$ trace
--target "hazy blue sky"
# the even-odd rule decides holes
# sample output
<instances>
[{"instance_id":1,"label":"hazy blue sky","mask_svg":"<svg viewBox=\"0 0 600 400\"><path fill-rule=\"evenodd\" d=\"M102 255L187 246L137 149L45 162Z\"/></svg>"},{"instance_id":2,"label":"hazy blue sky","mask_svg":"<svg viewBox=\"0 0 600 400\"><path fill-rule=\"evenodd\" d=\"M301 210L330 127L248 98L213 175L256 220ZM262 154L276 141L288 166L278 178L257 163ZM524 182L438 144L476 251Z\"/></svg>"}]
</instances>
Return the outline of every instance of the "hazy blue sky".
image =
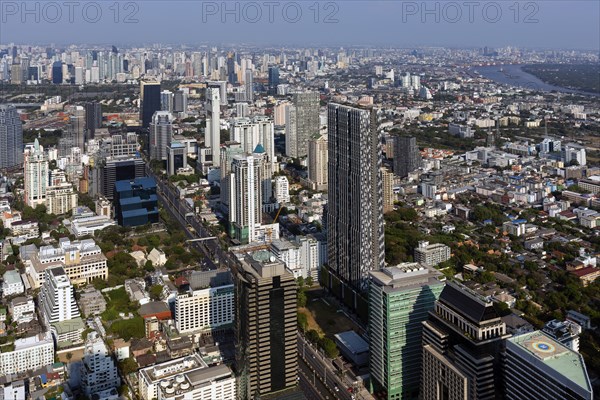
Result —
<instances>
[{"instance_id":1,"label":"hazy blue sky","mask_svg":"<svg viewBox=\"0 0 600 400\"><path fill-rule=\"evenodd\" d=\"M533 2L495 1L370 1L340 1L330 2L296 1L239 1L149 1L119 2L100 0L95 2L85 1L27 2L29 15L20 1L1 0L0 43L109 43L122 44L169 43L245 43L283 45L289 44L308 45L377 45L411 46L430 45L453 46L506 46L591 49L600 49L600 2L595 0L585 1L567 1L543 0ZM70 16L70 3L77 3ZM224 4L232 13L226 14ZM326 17L332 14L327 24Z\"/></svg>"}]
</instances>

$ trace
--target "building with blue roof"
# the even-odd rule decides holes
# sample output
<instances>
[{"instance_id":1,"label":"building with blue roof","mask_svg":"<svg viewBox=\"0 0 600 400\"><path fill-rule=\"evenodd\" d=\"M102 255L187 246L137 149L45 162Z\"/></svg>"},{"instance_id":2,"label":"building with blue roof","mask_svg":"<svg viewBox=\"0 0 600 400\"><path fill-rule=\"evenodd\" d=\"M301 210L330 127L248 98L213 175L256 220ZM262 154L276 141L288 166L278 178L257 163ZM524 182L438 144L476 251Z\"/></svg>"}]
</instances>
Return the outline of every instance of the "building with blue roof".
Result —
<instances>
[{"instance_id":1,"label":"building with blue roof","mask_svg":"<svg viewBox=\"0 0 600 400\"><path fill-rule=\"evenodd\" d=\"M152 178L137 178L133 180L124 180L115 182L115 193L114 204L117 221L120 226L137 226L144 225L148 223L157 223L159 218L157 191L156 181Z\"/></svg>"}]
</instances>

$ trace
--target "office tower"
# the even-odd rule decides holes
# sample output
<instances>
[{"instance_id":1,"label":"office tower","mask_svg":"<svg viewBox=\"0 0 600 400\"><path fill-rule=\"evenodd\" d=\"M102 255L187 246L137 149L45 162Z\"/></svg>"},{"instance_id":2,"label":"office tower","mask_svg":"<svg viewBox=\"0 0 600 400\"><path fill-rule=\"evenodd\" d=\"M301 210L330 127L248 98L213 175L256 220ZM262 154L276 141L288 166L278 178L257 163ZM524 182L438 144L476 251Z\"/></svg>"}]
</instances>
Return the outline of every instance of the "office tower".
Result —
<instances>
[{"instance_id":1,"label":"office tower","mask_svg":"<svg viewBox=\"0 0 600 400\"><path fill-rule=\"evenodd\" d=\"M23 160L23 133L22 124L16 108L11 105L0 105L0 169L9 168L22 165Z\"/></svg>"},{"instance_id":2,"label":"office tower","mask_svg":"<svg viewBox=\"0 0 600 400\"><path fill-rule=\"evenodd\" d=\"M347 298L347 288L355 292L365 292L368 288L368 271L384 268L384 236L381 169L381 159L382 155L380 135L377 128L377 114L375 110L361 109L332 103L328 107L328 195L327 218L328 246L328 273L324 275L324 285L331 290L335 288L334 294L346 301L351 306L356 307L356 299Z\"/></svg>"},{"instance_id":3,"label":"office tower","mask_svg":"<svg viewBox=\"0 0 600 400\"><path fill-rule=\"evenodd\" d=\"M63 82L63 66L62 62L58 61L57 61L53 63L52 68L52 83L55 84L62 84Z\"/></svg>"},{"instance_id":4,"label":"office tower","mask_svg":"<svg viewBox=\"0 0 600 400\"><path fill-rule=\"evenodd\" d=\"M11 66L10 79L11 77L10 83L14 85L19 85L23 83L23 72L20 64L18 63L13 63Z\"/></svg>"},{"instance_id":5,"label":"office tower","mask_svg":"<svg viewBox=\"0 0 600 400\"><path fill-rule=\"evenodd\" d=\"M24 155L24 200L27 205L34 208L38 205L45 205L46 197L46 192L48 184L48 159L43 147L39 145L37 138L33 146L26 149Z\"/></svg>"},{"instance_id":6,"label":"office tower","mask_svg":"<svg viewBox=\"0 0 600 400\"><path fill-rule=\"evenodd\" d=\"M205 147L211 149L213 167L219 167L220 165L220 106L220 96L219 89L210 87L206 89L206 110L207 114L205 136Z\"/></svg>"},{"instance_id":7,"label":"office tower","mask_svg":"<svg viewBox=\"0 0 600 400\"><path fill-rule=\"evenodd\" d=\"M398 136L395 138L394 159L394 173L402 178L406 177L412 172L420 168L421 158L415 137L402 136Z\"/></svg>"},{"instance_id":8,"label":"office tower","mask_svg":"<svg viewBox=\"0 0 600 400\"><path fill-rule=\"evenodd\" d=\"M167 147L167 173L169 176L176 175L178 170L187 166L187 149L185 145L179 142L172 141Z\"/></svg>"},{"instance_id":9,"label":"office tower","mask_svg":"<svg viewBox=\"0 0 600 400\"><path fill-rule=\"evenodd\" d=\"M85 134L86 120L86 115L84 107L80 106L75 106L70 109L69 125L67 129L68 130L67 134L71 137L73 147L78 147L83 153L85 149L84 147L86 142Z\"/></svg>"},{"instance_id":10,"label":"office tower","mask_svg":"<svg viewBox=\"0 0 600 400\"><path fill-rule=\"evenodd\" d=\"M313 189L319 191L327 190L328 182L328 142L326 134L316 137L309 141L308 150L308 177Z\"/></svg>"},{"instance_id":11,"label":"office tower","mask_svg":"<svg viewBox=\"0 0 600 400\"><path fill-rule=\"evenodd\" d=\"M229 205L229 224L230 236L235 239L244 244L250 243L256 240L256 228L262 224L262 208L263 198L262 183L264 179L265 171L264 159L258 155L254 154L252 155L242 155L234 156L229 177L229 190L230 194Z\"/></svg>"},{"instance_id":12,"label":"office tower","mask_svg":"<svg viewBox=\"0 0 600 400\"><path fill-rule=\"evenodd\" d=\"M249 108L248 103L244 102L240 102L235 104L236 116L239 118L248 117L249 113Z\"/></svg>"},{"instance_id":13,"label":"office tower","mask_svg":"<svg viewBox=\"0 0 600 400\"><path fill-rule=\"evenodd\" d=\"M80 313L75 300L74 289L63 267L54 267L45 270L45 281L42 286L40 293L40 308L46 324L47 325L80 317Z\"/></svg>"},{"instance_id":14,"label":"office tower","mask_svg":"<svg viewBox=\"0 0 600 400\"><path fill-rule=\"evenodd\" d=\"M547 399L564 400L590 400L594 399L592 386L588 375L583 357L578 353L566 347L541 331L535 331L510 338L506 341L505 362L505 399L510 400L543 400Z\"/></svg>"},{"instance_id":15,"label":"office tower","mask_svg":"<svg viewBox=\"0 0 600 400\"><path fill-rule=\"evenodd\" d=\"M173 92L166 90L165 90L161 92L161 111L166 111L172 113L173 111L173 102L174 95L173 97Z\"/></svg>"},{"instance_id":16,"label":"office tower","mask_svg":"<svg viewBox=\"0 0 600 400\"><path fill-rule=\"evenodd\" d=\"M28 73L30 65L30 60L29 58L25 56L21 56L20 59L20 64L22 72L23 81L27 82L29 79Z\"/></svg>"},{"instance_id":17,"label":"office tower","mask_svg":"<svg viewBox=\"0 0 600 400\"><path fill-rule=\"evenodd\" d=\"M86 144L88 140L95 138L95 130L102 127L102 104L94 101L95 102L89 102L85 104L86 128L87 132L86 141Z\"/></svg>"},{"instance_id":18,"label":"office tower","mask_svg":"<svg viewBox=\"0 0 600 400\"><path fill-rule=\"evenodd\" d=\"M178 113L184 113L188 111L188 89L179 89L174 93L173 104L173 112Z\"/></svg>"},{"instance_id":19,"label":"office tower","mask_svg":"<svg viewBox=\"0 0 600 400\"><path fill-rule=\"evenodd\" d=\"M236 61L233 54L229 52L227 59L227 78L229 83L233 85L237 83L236 65Z\"/></svg>"},{"instance_id":20,"label":"office tower","mask_svg":"<svg viewBox=\"0 0 600 400\"><path fill-rule=\"evenodd\" d=\"M102 160L94 171L95 191L110 200L114 199L114 186L115 182L123 180L133 180L137 178L141 178L145 176L145 163L143 159L131 156L118 156L116 157L110 157Z\"/></svg>"},{"instance_id":21,"label":"office tower","mask_svg":"<svg viewBox=\"0 0 600 400\"><path fill-rule=\"evenodd\" d=\"M393 187L394 183L394 174L386 168L382 168L381 173L382 177L383 207L383 212L386 213L393 211L394 208L395 198Z\"/></svg>"},{"instance_id":22,"label":"office tower","mask_svg":"<svg viewBox=\"0 0 600 400\"><path fill-rule=\"evenodd\" d=\"M115 182L115 196L113 200L116 218L120 226L136 226L145 225L149 223L158 223L159 216L158 207L157 188L156 181L151 178L138 178L131 181L127 180Z\"/></svg>"},{"instance_id":23,"label":"office tower","mask_svg":"<svg viewBox=\"0 0 600 400\"><path fill-rule=\"evenodd\" d=\"M158 111L153 115L150 127L150 134L149 138L150 144L150 158L154 160L161 160L159 161L167 160L167 146L169 146L171 142L173 134L173 123L174 119L172 114L166 111Z\"/></svg>"},{"instance_id":24,"label":"office tower","mask_svg":"<svg viewBox=\"0 0 600 400\"><path fill-rule=\"evenodd\" d=\"M260 256L265 254L259 252L254 257L247 255L233 267L235 291L235 306L236 370L238 377L238 399L252 399L285 389L296 385L297 375L297 341L296 337L297 311L297 293L296 282L292 274L285 269L284 263Z\"/></svg>"},{"instance_id":25,"label":"office tower","mask_svg":"<svg viewBox=\"0 0 600 400\"><path fill-rule=\"evenodd\" d=\"M501 365L500 352L504 340L508 337L505 324L495 310L492 302L461 285L449 281L444 288L427 320L423 322L423 354L421 384L421 399L426 400L459 399L500 399L502 392Z\"/></svg>"},{"instance_id":26,"label":"office tower","mask_svg":"<svg viewBox=\"0 0 600 400\"><path fill-rule=\"evenodd\" d=\"M90 332L87 338L83 352L83 356L81 370L81 389L87 398L93 398L93 395L107 391L114 390L120 386L120 379L116 365L103 340L97 332Z\"/></svg>"},{"instance_id":27,"label":"office tower","mask_svg":"<svg viewBox=\"0 0 600 400\"><path fill-rule=\"evenodd\" d=\"M220 190L220 202L222 210L225 214L229 214L230 190L231 181L230 176L233 159L236 155L241 155L245 153L240 143L234 142L225 142L220 151Z\"/></svg>"},{"instance_id":28,"label":"office tower","mask_svg":"<svg viewBox=\"0 0 600 400\"><path fill-rule=\"evenodd\" d=\"M246 96L245 101L249 103L251 103L254 101L254 97L253 92L254 92L253 83L253 71L250 69L246 69L245 72L245 78L244 76L245 82L245 90Z\"/></svg>"},{"instance_id":29,"label":"office tower","mask_svg":"<svg viewBox=\"0 0 600 400\"><path fill-rule=\"evenodd\" d=\"M160 91L161 93L160 83L155 81L142 81L140 85L140 121L142 125L142 128L148 128L152 120L153 116L156 112L161 110L161 102Z\"/></svg>"},{"instance_id":30,"label":"office tower","mask_svg":"<svg viewBox=\"0 0 600 400\"><path fill-rule=\"evenodd\" d=\"M376 392L383 390L387 395L386 399L417 399L419 394L422 351L422 322L426 320L444 286L441 274L432 268L416 263L407 263L370 272L369 305L369 334L370 372Z\"/></svg>"},{"instance_id":31,"label":"office tower","mask_svg":"<svg viewBox=\"0 0 600 400\"><path fill-rule=\"evenodd\" d=\"M269 94L275 94L277 90L277 87L280 83L279 73L279 69L276 67L269 67L268 72L268 80Z\"/></svg>"},{"instance_id":32,"label":"office tower","mask_svg":"<svg viewBox=\"0 0 600 400\"><path fill-rule=\"evenodd\" d=\"M289 157L298 158L302 158L308 155L308 140L315 135L319 134L320 129L319 122L319 112L320 98L318 92L306 92L304 93L295 93L293 97L293 105L287 108L285 140L286 140L286 153Z\"/></svg>"}]
</instances>

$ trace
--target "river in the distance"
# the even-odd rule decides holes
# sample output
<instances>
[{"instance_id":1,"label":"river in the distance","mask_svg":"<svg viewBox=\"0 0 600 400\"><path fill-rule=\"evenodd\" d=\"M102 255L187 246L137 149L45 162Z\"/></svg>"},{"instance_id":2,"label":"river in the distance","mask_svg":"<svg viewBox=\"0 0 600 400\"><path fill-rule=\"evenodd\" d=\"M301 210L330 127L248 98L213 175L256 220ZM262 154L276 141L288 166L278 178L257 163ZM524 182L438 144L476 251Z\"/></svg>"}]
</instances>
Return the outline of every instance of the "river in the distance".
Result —
<instances>
[{"instance_id":1,"label":"river in the distance","mask_svg":"<svg viewBox=\"0 0 600 400\"><path fill-rule=\"evenodd\" d=\"M484 66L474 67L469 70L475 72L486 78L494 81L500 84L504 84L516 87L526 88L549 92L554 91L565 93L593 96L600 97L599 93L588 92L552 85L544 82L535 76L525 72L521 69L522 65L496 65L492 66Z\"/></svg>"}]
</instances>

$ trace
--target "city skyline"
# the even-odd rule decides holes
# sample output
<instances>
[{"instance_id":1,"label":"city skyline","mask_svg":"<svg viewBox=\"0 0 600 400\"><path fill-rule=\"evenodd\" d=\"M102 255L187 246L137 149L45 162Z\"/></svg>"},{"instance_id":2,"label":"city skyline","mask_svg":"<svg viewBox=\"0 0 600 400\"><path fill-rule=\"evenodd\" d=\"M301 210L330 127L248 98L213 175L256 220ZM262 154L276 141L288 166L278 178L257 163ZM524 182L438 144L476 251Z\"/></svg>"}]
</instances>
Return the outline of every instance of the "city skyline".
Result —
<instances>
[{"instance_id":1,"label":"city skyline","mask_svg":"<svg viewBox=\"0 0 600 400\"><path fill-rule=\"evenodd\" d=\"M213 44L239 43L262 45L334 45L413 47L430 46L477 47L481 46L597 50L600 45L598 18L600 4L587 1L517 2L512 4L501 2L474 2L468 6L459 2L405 2L379 1L374 5L363 1L302 3L290 2L277 2L270 8L259 2L231 2L227 9L217 2L191 2L178 1L169 3L169 8L160 2L99 4L98 8L87 3L71 10L67 3L53 2L55 7L38 4L27 9L15 2L5 2L2 6L2 26L0 32L3 43L53 43L62 44L103 42L124 45L160 43ZM149 27L177 23L178 30L157 30ZM367 32L355 27L370 26ZM569 29L555 29L567 23ZM75 29L78 33L76 37L71 34Z\"/></svg>"}]
</instances>

